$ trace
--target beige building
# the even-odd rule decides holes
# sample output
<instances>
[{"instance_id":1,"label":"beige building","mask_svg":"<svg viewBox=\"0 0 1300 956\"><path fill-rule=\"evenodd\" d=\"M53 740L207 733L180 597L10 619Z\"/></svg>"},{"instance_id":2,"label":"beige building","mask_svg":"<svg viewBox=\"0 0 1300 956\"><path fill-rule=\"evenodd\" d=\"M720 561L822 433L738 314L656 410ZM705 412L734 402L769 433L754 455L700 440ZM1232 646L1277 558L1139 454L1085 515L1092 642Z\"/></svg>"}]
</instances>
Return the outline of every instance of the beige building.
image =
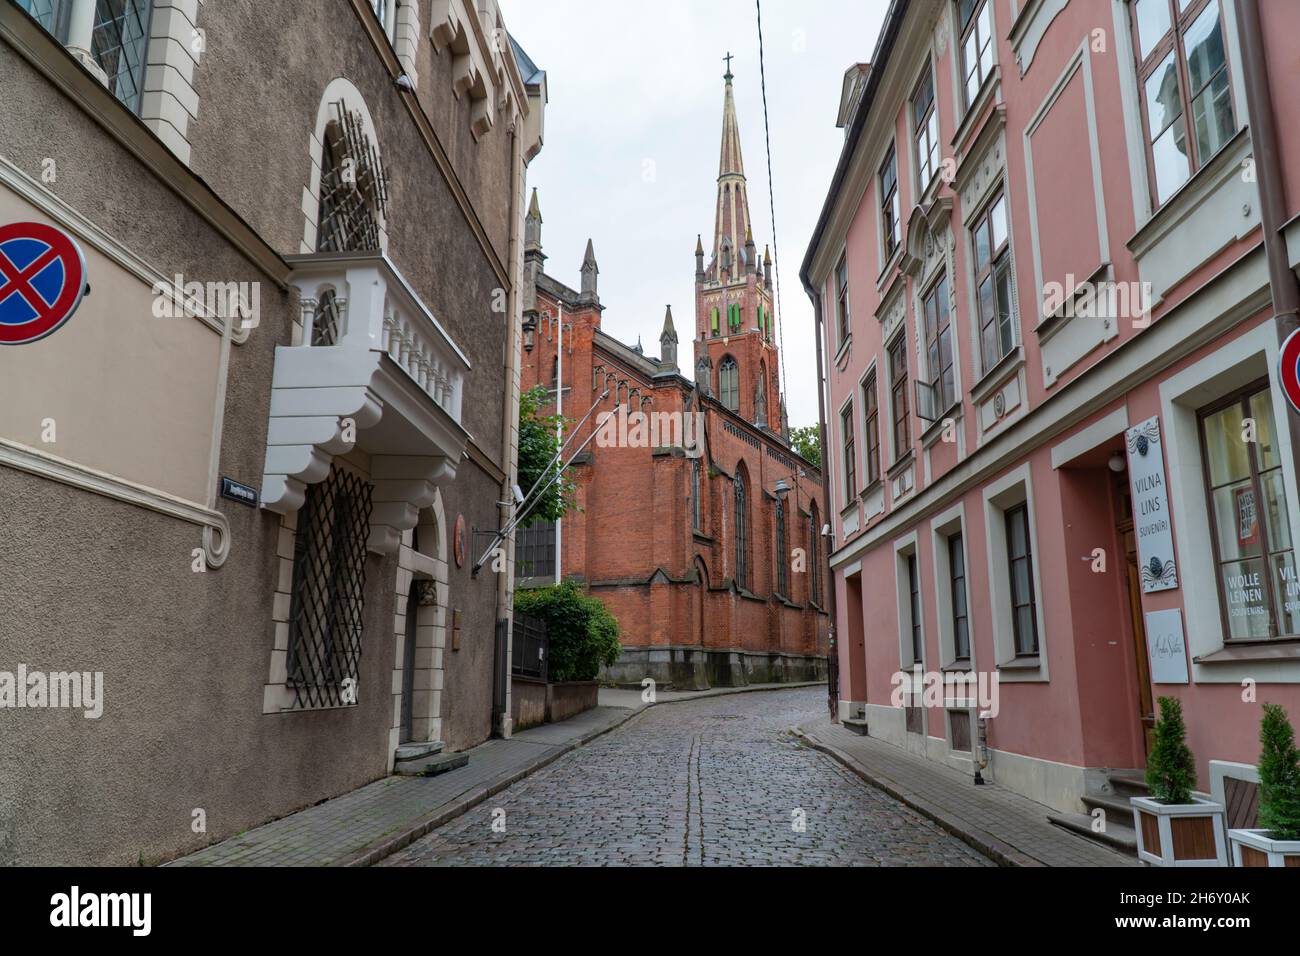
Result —
<instances>
[{"instance_id":1,"label":"beige building","mask_svg":"<svg viewBox=\"0 0 1300 956\"><path fill-rule=\"evenodd\" d=\"M0 349L0 865L161 862L389 774L398 748L461 750L510 729L508 690L512 547L507 541L501 575L470 569L509 511L514 475L525 169L541 145L546 78L509 35L494 0L328 0L272 6L240 0L4 0L0 15L0 333L60 279L27 238L5 240L7 224L42 223L71 238L82 254L88 291L73 315L46 337Z\"/></svg>"}]
</instances>

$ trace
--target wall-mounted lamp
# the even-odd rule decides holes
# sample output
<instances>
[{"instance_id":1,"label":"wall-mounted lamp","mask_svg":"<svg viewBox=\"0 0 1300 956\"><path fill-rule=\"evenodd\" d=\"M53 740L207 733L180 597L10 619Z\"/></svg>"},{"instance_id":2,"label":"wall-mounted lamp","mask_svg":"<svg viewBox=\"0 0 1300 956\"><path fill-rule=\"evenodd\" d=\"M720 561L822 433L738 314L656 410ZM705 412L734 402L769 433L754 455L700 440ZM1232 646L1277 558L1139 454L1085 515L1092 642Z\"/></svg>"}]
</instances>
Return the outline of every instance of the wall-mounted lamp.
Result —
<instances>
[{"instance_id":1,"label":"wall-mounted lamp","mask_svg":"<svg viewBox=\"0 0 1300 956\"><path fill-rule=\"evenodd\" d=\"M1118 452L1114 452L1110 457L1108 461L1108 466L1111 471L1117 474L1124 472L1126 469L1126 461L1123 455Z\"/></svg>"},{"instance_id":2,"label":"wall-mounted lamp","mask_svg":"<svg viewBox=\"0 0 1300 956\"><path fill-rule=\"evenodd\" d=\"M523 344L526 352L530 354L533 350L535 345L535 333L537 324L536 313L530 314L526 313L522 325L524 340Z\"/></svg>"}]
</instances>

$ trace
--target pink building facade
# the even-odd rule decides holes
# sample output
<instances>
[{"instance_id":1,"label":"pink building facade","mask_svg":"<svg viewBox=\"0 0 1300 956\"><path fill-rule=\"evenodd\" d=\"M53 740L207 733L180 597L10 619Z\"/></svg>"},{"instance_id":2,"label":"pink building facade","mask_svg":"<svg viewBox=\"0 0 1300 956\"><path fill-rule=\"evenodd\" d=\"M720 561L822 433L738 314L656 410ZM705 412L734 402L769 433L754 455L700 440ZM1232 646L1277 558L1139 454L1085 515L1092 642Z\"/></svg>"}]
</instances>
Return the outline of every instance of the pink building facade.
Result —
<instances>
[{"instance_id":1,"label":"pink building facade","mask_svg":"<svg viewBox=\"0 0 1300 956\"><path fill-rule=\"evenodd\" d=\"M1300 596L1292 542L1300 531L1293 412L1279 382L1279 338L1300 262L1300 127L1287 120L1300 110L1300 4L1281 0L1116 0L894 0L871 60L846 71L840 114L846 146L801 273L818 312L840 719L860 731L1015 790L1065 813L1085 811L1084 797L1108 793L1110 772L1144 768L1156 697L1181 698L1201 792L1230 800L1253 780L1261 702L1278 702L1300 721ZM922 694L926 675L957 675L993 693Z\"/></svg>"}]
</instances>

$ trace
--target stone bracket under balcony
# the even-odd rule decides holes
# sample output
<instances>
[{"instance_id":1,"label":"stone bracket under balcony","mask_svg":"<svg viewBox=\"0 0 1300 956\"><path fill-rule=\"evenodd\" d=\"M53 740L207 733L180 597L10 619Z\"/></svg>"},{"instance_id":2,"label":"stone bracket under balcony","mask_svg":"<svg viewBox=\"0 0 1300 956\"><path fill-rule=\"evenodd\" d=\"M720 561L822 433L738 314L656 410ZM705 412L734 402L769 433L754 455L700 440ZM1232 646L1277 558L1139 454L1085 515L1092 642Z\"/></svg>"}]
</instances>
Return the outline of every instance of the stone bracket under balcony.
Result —
<instances>
[{"instance_id":1,"label":"stone bracket under balcony","mask_svg":"<svg viewBox=\"0 0 1300 956\"><path fill-rule=\"evenodd\" d=\"M357 451L368 464L373 504L368 547L378 553L395 553L403 531L416 527L421 509L432 505L438 484L453 480L470 436L460 424L462 392L471 364L385 256L368 253L323 253L289 258L295 269L289 280L300 292L303 313L302 344L276 347L261 505L280 514L300 509L308 486L325 480L335 457Z\"/></svg>"}]
</instances>

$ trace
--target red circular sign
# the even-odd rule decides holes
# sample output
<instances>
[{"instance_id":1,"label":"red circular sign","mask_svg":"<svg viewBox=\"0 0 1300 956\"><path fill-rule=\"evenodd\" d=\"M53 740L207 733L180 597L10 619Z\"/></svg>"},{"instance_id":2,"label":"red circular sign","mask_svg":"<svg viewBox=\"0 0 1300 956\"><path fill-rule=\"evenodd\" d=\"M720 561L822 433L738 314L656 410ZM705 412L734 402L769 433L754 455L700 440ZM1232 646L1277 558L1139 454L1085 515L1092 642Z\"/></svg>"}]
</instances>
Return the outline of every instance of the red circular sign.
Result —
<instances>
[{"instance_id":1,"label":"red circular sign","mask_svg":"<svg viewBox=\"0 0 1300 956\"><path fill-rule=\"evenodd\" d=\"M0 345L18 345L34 342L55 332L72 316L82 300L86 284L86 265L80 248L72 237L58 229L41 223L23 222L0 226Z\"/></svg>"},{"instance_id":2,"label":"red circular sign","mask_svg":"<svg viewBox=\"0 0 1300 956\"><path fill-rule=\"evenodd\" d=\"M1279 377L1284 392L1293 409L1300 413L1300 328L1290 334L1282 343L1279 354Z\"/></svg>"}]
</instances>

